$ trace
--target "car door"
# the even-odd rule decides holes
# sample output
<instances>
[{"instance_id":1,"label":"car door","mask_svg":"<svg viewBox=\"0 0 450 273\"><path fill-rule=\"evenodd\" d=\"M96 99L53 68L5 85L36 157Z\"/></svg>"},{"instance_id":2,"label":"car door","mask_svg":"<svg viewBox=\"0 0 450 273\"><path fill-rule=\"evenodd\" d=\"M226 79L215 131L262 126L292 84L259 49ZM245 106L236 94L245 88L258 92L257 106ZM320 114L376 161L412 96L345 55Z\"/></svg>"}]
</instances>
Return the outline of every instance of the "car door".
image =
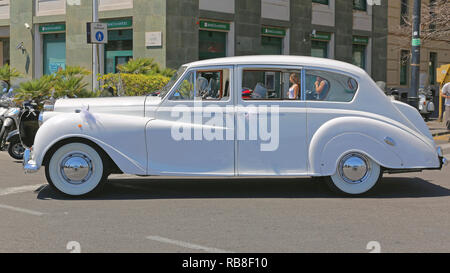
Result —
<instances>
[{"instance_id":1,"label":"car door","mask_svg":"<svg viewBox=\"0 0 450 273\"><path fill-rule=\"evenodd\" d=\"M235 175L234 158L235 154L234 129L233 77L233 66L222 66L220 67L202 67L186 71L183 77L161 103L155 114L155 119L149 122L147 129L148 171L150 175L173 175L200 176L204 175L221 176L231 176Z\"/></svg>"},{"instance_id":2,"label":"car door","mask_svg":"<svg viewBox=\"0 0 450 273\"><path fill-rule=\"evenodd\" d=\"M301 67L293 66L268 66L241 66L237 68L238 85L242 93L237 95L238 105L236 111L237 157L237 171L240 176L296 176L308 174L306 135L306 106L301 93L301 81L303 73ZM290 81L291 75L296 75L298 89L295 98L289 99L289 93L294 86Z\"/></svg>"}]
</instances>

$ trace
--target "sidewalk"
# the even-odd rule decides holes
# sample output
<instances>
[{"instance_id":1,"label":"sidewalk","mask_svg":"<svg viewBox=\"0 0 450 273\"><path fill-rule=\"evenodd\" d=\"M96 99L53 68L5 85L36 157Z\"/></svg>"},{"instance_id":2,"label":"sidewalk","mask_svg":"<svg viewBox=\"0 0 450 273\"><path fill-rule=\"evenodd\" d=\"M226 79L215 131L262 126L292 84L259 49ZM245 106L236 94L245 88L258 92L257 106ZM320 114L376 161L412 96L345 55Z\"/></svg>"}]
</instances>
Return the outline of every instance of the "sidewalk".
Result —
<instances>
[{"instance_id":1,"label":"sidewalk","mask_svg":"<svg viewBox=\"0 0 450 273\"><path fill-rule=\"evenodd\" d=\"M439 136L450 135L450 131L445 128L444 124L436 120L432 120L428 122L427 123L427 124L433 136L434 137Z\"/></svg>"}]
</instances>

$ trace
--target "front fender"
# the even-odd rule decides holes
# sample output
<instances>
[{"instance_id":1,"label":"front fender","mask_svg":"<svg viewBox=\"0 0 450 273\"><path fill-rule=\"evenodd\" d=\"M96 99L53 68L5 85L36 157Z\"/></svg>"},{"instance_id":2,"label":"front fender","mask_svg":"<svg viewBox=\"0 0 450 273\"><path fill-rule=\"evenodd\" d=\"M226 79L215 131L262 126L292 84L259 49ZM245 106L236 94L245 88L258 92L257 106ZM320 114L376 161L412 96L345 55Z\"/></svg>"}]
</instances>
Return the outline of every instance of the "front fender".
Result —
<instances>
[{"instance_id":1,"label":"front fender","mask_svg":"<svg viewBox=\"0 0 450 273\"><path fill-rule=\"evenodd\" d=\"M11 131L6 138L6 142L10 142L11 139L16 136L18 137L19 135L19 130L13 130L15 131Z\"/></svg>"},{"instance_id":2,"label":"front fender","mask_svg":"<svg viewBox=\"0 0 450 273\"><path fill-rule=\"evenodd\" d=\"M341 117L329 121L320 127L311 139L309 156L310 168L312 173L326 176L335 174L337 168L338 162L343 155L350 152L359 152L365 154L381 166L390 169L421 169L439 167L439 160L435 149L425 140L420 137L393 125L381 121L363 117ZM388 137L394 141L394 146L390 145L384 140Z\"/></svg>"},{"instance_id":3,"label":"front fender","mask_svg":"<svg viewBox=\"0 0 450 273\"><path fill-rule=\"evenodd\" d=\"M147 175L147 152L145 134L145 125L149 119L142 117L106 114L92 114L88 112L81 113L75 113L61 114L45 122L37 132L33 149L33 159L38 167L42 166L43 160L46 154L56 143L69 138L83 138L94 142L106 152L116 164L122 172L129 174Z\"/></svg>"}]
</instances>

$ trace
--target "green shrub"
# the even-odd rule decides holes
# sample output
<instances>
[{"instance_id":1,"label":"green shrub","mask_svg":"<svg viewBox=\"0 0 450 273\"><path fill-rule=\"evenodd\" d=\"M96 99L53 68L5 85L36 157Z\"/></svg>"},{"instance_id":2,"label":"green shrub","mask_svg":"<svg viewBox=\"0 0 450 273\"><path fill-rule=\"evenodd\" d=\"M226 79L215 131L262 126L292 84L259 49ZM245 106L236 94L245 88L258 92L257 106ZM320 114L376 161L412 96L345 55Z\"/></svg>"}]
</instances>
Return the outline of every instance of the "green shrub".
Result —
<instances>
[{"instance_id":1,"label":"green shrub","mask_svg":"<svg viewBox=\"0 0 450 273\"><path fill-rule=\"evenodd\" d=\"M103 82L101 89L112 90L114 96L122 95L129 96L138 96L147 95L155 92L159 90L167 84L171 79L162 75L156 74L152 75L138 74L105 74L107 75L100 76L99 80Z\"/></svg>"}]
</instances>

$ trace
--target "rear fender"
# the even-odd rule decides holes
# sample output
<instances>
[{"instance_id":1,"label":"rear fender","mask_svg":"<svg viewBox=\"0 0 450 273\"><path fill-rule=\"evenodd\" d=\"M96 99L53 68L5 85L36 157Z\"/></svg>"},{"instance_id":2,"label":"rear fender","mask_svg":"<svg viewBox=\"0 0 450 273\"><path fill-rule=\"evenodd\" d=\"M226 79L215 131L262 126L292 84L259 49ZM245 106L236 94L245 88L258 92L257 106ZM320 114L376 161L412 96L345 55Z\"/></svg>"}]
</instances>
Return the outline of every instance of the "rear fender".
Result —
<instances>
[{"instance_id":1,"label":"rear fender","mask_svg":"<svg viewBox=\"0 0 450 273\"><path fill-rule=\"evenodd\" d=\"M311 139L309 156L310 168L311 173L318 174L326 176L335 174L340 158L347 153L352 152L359 152L364 154L369 157L382 167L393 169L418 169L439 167L439 162L437 154L434 148L421 138L393 125L377 120L361 117L344 117L331 120L320 127Z\"/></svg>"}]
</instances>

